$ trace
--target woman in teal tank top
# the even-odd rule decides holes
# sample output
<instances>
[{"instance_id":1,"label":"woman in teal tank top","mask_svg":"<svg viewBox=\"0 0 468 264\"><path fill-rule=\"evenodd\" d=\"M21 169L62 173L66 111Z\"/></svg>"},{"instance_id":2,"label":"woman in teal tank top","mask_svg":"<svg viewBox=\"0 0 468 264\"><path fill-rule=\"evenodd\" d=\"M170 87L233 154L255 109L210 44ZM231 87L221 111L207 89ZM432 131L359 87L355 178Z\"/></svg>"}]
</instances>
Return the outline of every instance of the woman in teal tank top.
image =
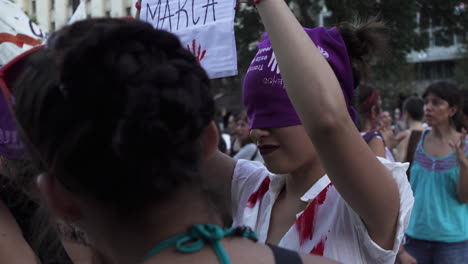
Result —
<instances>
[{"instance_id":1,"label":"woman in teal tank top","mask_svg":"<svg viewBox=\"0 0 468 264\"><path fill-rule=\"evenodd\" d=\"M408 238L405 249L416 258L418 263L435 263L439 264L450 263L466 263L468 259L468 162L466 156L468 152L468 142L465 137L465 133L456 132L460 117L461 97L457 88L451 84L440 82L428 87L423 96L425 101L424 108L427 124L433 128L424 131L414 155L414 159L411 169L411 184L415 197L415 201L409 226L406 233Z\"/></svg>"}]
</instances>

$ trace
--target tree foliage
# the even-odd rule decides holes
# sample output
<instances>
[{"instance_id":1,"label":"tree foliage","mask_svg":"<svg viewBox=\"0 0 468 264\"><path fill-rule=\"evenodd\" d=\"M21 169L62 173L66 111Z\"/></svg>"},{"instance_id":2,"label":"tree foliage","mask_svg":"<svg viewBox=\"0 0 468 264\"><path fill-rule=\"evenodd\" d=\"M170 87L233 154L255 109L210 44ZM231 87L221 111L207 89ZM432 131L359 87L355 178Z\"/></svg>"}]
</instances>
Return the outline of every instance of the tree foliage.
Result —
<instances>
[{"instance_id":1,"label":"tree foliage","mask_svg":"<svg viewBox=\"0 0 468 264\"><path fill-rule=\"evenodd\" d=\"M333 25L342 21L351 21L357 18L366 19L373 16L377 16L385 22L389 29L389 37L390 47L389 56L373 66L373 73L367 81L378 86L382 91L383 97L392 100L385 102L387 106L397 106L401 94L409 94L414 92L415 70L415 65L407 63L406 57L409 52L423 50L429 48L429 29L432 29L433 38L437 38L437 45L452 45L453 34L457 34L460 40L466 40L466 31L468 19L466 9L460 0L394 0L390 1L378 0L363 0L359 1L343 0L325 0L326 5L332 12L332 16L329 20ZM460 79L468 74L468 63L461 59L455 70L455 78Z\"/></svg>"}]
</instances>

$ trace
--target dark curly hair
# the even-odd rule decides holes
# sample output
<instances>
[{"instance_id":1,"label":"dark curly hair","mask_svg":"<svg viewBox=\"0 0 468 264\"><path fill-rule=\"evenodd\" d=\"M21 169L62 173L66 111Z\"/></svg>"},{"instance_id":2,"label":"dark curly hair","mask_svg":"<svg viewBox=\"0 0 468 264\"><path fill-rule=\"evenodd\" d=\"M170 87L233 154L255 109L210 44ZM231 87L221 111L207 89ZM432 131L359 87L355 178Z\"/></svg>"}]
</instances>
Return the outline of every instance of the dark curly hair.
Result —
<instances>
[{"instance_id":1,"label":"dark curly hair","mask_svg":"<svg viewBox=\"0 0 468 264\"><path fill-rule=\"evenodd\" d=\"M457 107L457 111L450 120L457 130L460 130L463 126L462 114L463 106L463 102L462 95L460 91L457 86L451 83L444 81L439 81L429 85L424 92L422 98L425 99L430 93L448 102L450 107Z\"/></svg>"},{"instance_id":2,"label":"dark curly hair","mask_svg":"<svg viewBox=\"0 0 468 264\"><path fill-rule=\"evenodd\" d=\"M23 73L22 79L14 89L16 100L16 115L26 138L42 161L42 168L48 173L58 178L70 191L91 195L101 201L125 210L141 208L149 203L169 198L180 188L201 184L199 172L199 154L201 146L199 139L204 129L214 117L215 107L210 91L210 83L206 73L190 52L184 49L177 37L170 33L155 29L150 25L136 20L106 19L90 19L67 26L51 36L46 48L33 55Z\"/></svg>"}]
</instances>

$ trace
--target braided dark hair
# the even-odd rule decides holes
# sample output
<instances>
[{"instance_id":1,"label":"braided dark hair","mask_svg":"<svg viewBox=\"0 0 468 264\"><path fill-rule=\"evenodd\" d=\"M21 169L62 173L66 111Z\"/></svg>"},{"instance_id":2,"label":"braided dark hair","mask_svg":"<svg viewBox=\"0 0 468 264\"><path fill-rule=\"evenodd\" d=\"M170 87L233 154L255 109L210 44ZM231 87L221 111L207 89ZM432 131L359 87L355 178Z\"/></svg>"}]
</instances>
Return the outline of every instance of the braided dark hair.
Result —
<instances>
[{"instance_id":1,"label":"braided dark hair","mask_svg":"<svg viewBox=\"0 0 468 264\"><path fill-rule=\"evenodd\" d=\"M47 48L32 56L30 65L24 72L22 80L15 89L17 118L22 126L25 134L40 156L46 171L60 180L70 191L89 194L102 201L126 210L140 208L151 202L169 198L178 188L201 184L198 167L200 147L199 138L205 128L214 117L215 110L208 77L193 55L183 47L177 37L170 33L154 29L151 25L138 21L114 19L89 19L63 28L50 38Z\"/></svg>"}]
</instances>

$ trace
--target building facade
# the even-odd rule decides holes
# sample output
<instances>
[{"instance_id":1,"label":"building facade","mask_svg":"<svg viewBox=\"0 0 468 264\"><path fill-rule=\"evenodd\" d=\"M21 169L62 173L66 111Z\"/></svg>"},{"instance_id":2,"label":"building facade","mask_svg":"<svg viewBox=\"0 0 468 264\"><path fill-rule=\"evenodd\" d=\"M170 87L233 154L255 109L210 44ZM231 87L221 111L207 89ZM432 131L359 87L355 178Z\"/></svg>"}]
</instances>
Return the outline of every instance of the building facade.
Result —
<instances>
[{"instance_id":1,"label":"building facade","mask_svg":"<svg viewBox=\"0 0 468 264\"><path fill-rule=\"evenodd\" d=\"M83 2L84 8L86 13L86 17L120 17L135 16L136 12L135 3L136 0L59 0L16 0L17 5L33 19L36 20L40 27L47 32L52 32L67 24L67 23L81 2Z\"/></svg>"},{"instance_id":2,"label":"building facade","mask_svg":"<svg viewBox=\"0 0 468 264\"><path fill-rule=\"evenodd\" d=\"M467 40L467 33L460 34L448 33L444 31L443 25L438 25L431 17L426 18L422 18L418 12L417 19L418 24L424 19L429 20L424 23L429 24L428 28L424 30L418 29L416 33L424 36L426 48L420 51L413 51L407 55L407 59L408 63L413 64L415 72L415 86L416 90L421 91L429 84L435 81L444 80L453 81L455 68L458 61L463 58L464 46Z\"/></svg>"}]
</instances>

